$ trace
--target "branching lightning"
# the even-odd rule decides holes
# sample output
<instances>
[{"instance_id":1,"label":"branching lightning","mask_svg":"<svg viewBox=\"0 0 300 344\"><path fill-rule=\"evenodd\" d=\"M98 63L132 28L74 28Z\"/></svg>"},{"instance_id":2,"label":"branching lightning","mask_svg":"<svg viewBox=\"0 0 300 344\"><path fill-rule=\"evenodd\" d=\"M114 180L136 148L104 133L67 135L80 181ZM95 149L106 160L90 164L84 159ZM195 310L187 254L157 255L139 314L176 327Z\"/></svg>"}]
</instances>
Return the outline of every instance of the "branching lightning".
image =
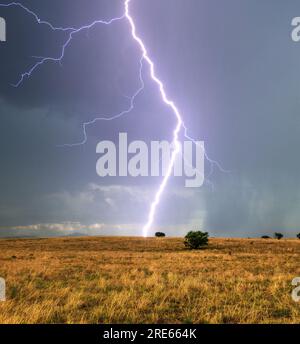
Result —
<instances>
[{"instance_id":1,"label":"branching lightning","mask_svg":"<svg viewBox=\"0 0 300 344\"><path fill-rule=\"evenodd\" d=\"M143 58L141 58L140 61L139 75L140 83L140 88L135 92L133 96L129 98L130 102L128 109L124 110L121 112L117 114L110 116L99 116L94 118L93 120L83 123L82 127L83 129L83 138L81 142L59 145L59 147L74 147L83 145L87 143L88 138L87 131L86 131L88 126L92 125L99 121L110 121L115 120L125 115L130 113L134 108L134 104L135 100L138 96L143 90L145 86L144 81L142 76L143 68Z\"/></svg>"},{"instance_id":2,"label":"branching lightning","mask_svg":"<svg viewBox=\"0 0 300 344\"><path fill-rule=\"evenodd\" d=\"M64 58L66 50L75 35L83 31L88 30L94 27L99 24L109 25L117 21L119 21L125 18L125 15L108 20L110 21L98 20L94 21L91 23L78 28L69 27L63 28L65 27L55 27L50 23L46 21L42 21L35 13L27 8L19 2L14 2L7 4L0 4L0 7L10 7L14 6L19 7L25 10L29 14L33 16L38 24L46 25L54 31L68 32L67 39L63 45L61 51L60 55L57 57L41 57L35 56L39 61L34 64L29 70L22 74L19 80L13 86L17 87L21 85L26 77L30 77L37 68L48 62L61 63Z\"/></svg>"},{"instance_id":3,"label":"branching lightning","mask_svg":"<svg viewBox=\"0 0 300 344\"><path fill-rule=\"evenodd\" d=\"M87 127L94 124L98 121L110 121L115 120L131 112L134 108L134 104L137 97L143 90L145 85L143 79L143 69L145 64L149 66L151 80L157 85L160 93L161 99L165 105L171 109L176 119L176 125L173 131L173 149L169 165L165 175L156 193L150 208L147 221L143 229L143 234L146 238L154 222L156 211L171 175L173 170L176 159L180 151L179 134L183 131L185 137L197 144L197 142L188 135L188 130L184 123L183 118L179 110L173 100L169 99L165 90L165 85L157 75L154 63L149 56L146 46L141 38L138 36L135 23L130 11L130 4L132 0L124 0L124 14L118 17L113 18L107 21L103 20L96 20L91 23L78 28L72 27L55 27L49 22L40 19L38 15L19 2L12 2L8 4L0 4L0 7L19 7L34 18L37 23L48 26L51 30L66 33L67 37L61 48L59 56L53 57L35 57L38 61L27 71L22 74L17 82L12 86L18 87L40 67L48 62L58 63L61 64L65 56L65 52L75 35L83 31L88 30L98 25L110 25L117 21L126 20L129 25L132 38L136 43L140 49L141 55L139 73L140 86L130 99L129 107L125 110L117 114L110 116L99 116L88 122L83 123L83 140L77 143L60 145L62 147L73 147L83 145L87 142L88 138L87 131ZM205 157L211 166L211 175L215 165L221 172L226 172L217 161L210 159L204 150Z\"/></svg>"}]
</instances>

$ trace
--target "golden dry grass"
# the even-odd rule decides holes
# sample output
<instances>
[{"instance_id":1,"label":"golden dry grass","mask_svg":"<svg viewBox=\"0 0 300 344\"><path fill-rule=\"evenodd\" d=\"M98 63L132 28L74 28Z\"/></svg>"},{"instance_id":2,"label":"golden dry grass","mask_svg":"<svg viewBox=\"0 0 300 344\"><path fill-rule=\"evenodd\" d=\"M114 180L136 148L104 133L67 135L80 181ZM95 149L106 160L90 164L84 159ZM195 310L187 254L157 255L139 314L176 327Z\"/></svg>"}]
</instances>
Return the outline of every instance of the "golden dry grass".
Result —
<instances>
[{"instance_id":1,"label":"golden dry grass","mask_svg":"<svg viewBox=\"0 0 300 344\"><path fill-rule=\"evenodd\" d=\"M7 283L7 302L0 302L0 323L300 323L300 304L294 302L291 297L291 282L293 278L300 275L300 240L211 239L208 249L197 251L187 251L183 245L183 239L101 238L61 238L57 239L0 240L0 276L5 278Z\"/></svg>"}]
</instances>

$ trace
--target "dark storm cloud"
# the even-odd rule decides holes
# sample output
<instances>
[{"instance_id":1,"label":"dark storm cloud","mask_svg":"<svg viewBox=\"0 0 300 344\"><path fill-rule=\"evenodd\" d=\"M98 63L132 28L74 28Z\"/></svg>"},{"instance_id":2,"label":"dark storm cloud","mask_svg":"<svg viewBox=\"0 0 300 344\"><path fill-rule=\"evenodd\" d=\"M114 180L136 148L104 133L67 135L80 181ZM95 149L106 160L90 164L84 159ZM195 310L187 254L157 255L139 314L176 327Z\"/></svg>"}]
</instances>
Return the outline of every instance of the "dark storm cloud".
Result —
<instances>
[{"instance_id":1,"label":"dark storm cloud","mask_svg":"<svg viewBox=\"0 0 300 344\"><path fill-rule=\"evenodd\" d=\"M45 106L53 108L70 115L88 113L96 113L100 109L105 113L119 110L118 106L123 104L125 90L130 94L135 90L137 82L135 77L138 69L138 57L136 47L128 37L125 22L116 23L110 27L99 25L88 31L84 31L76 35L66 52L62 68L56 63L50 62L38 68L29 81L26 77L23 84L19 89L12 88L11 84L16 83L23 72L29 70L34 64L36 60L33 56L47 56L56 57L60 56L62 44L67 40L67 33L54 32L47 26L36 23L33 17L27 14L21 8L1 8L1 12L6 18L8 25L8 36L7 43L1 47L1 63L0 68L1 78L0 95L14 104L28 107ZM53 23L58 26L70 25L78 27L85 21L90 24L95 18L95 4L98 3L98 14L103 19L122 14L122 10L116 1L90 2L88 7L83 6L83 2L57 1L52 1L51 5L35 1L22 2L36 10L40 17ZM82 15L80 19L78 13L79 8ZM116 109L111 105L116 104ZM93 65L97 68L89 68Z\"/></svg>"},{"instance_id":2,"label":"dark storm cloud","mask_svg":"<svg viewBox=\"0 0 300 344\"><path fill-rule=\"evenodd\" d=\"M208 154L233 172L229 175L216 172L211 178L215 185L213 193L208 185L198 190L185 190L181 184L172 180L157 216L157 225L166 227L171 235L183 234L185 229L200 227L216 235L254 236L280 230L295 234L300 220L297 209L300 192L298 179L300 168L298 156L299 137L300 44L295 44L290 37L292 18L300 15L300 6L297 0L284 1L234 0L132 0L132 11L140 34L146 42L151 56L157 65L157 71L166 83L168 92L175 100L182 113L193 137L204 140ZM95 169L97 157L95 153L96 143L101 139L116 140L119 131L129 132L130 139L170 139L174 121L171 113L161 104L157 90L148 78L148 70L144 69L145 89L136 102L135 110L128 116L116 122L100 122L88 128L89 140L86 146L72 149L57 149L56 144L75 142L82 140L81 123L99 114L112 115L129 106L128 96L132 95L139 86L138 71L140 54L129 34L129 27L124 20L109 27L100 25L76 36L66 52L62 65L50 63L41 67L17 89L11 86L35 61L32 56L58 56L66 35L40 25L18 8L0 9L0 15L6 18L8 26L8 42L0 45L0 103L1 127L0 145L1 165L0 176L0 226L6 226L13 233L58 234L69 230L112 233L139 233L138 228L146 219L149 204L159 180L98 179ZM79 0L49 1L29 0L21 2L57 26L78 26L96 19L109 19L122 13L123 1L101 0L83 1Z\"/></svg>"}]
</instances>

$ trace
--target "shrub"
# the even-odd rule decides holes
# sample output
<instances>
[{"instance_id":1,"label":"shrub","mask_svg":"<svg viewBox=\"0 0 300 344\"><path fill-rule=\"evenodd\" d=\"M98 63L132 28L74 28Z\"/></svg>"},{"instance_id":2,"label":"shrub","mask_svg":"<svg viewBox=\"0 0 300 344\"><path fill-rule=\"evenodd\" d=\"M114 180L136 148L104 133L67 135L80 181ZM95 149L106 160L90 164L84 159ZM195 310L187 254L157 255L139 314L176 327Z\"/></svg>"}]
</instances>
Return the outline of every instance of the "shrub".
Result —
<instances>
[{"instance_id":1,"label":"shrub","mask_svg":"<svg viewBox=\"0 0 300 344\"><path fill-rule=\"evenodd\" d=\"M155 235L155 237L164 237L167 235L165 233L161 232L156 232Z\"/></svg>"},{"instance_id":2,"label":"shrub","mask_svg":"<svg viewBox=\"0 0 300 344\"><path fill-rule=\"evenodd\" d=\"M270 239L270 236L265 235L260 238L264 239Z\"/></svg>"},{"instance_id":3,"label":"shrub","mask_svg":"<svg viewBox=\"0 0 300 344\"><path fill-rule=\"evenodd\" d=\"M207 232L195 231L191 231L185 236L185 240L184 243L187 248L192 249L199 249L203 247L208 245L208 239L209 235Z\"/></svg>"},{"instance_id":4,"label":"shrub","mask_svg":"<svg viewBox=\"0 0 300 344\"><path fill-rule=\"evenodd\" d=\"M279 240L283 238L284 235L281 233L276 233L275 232L274 237Z\"/></svg>"},{"instance_id":5,"label":"shrub","mask_svg":"<svg viewBox=\"0 0 300 344\"><path fill-rule=\"evenodd\" d=\"M297 233L297 238L300 239L300 232L298 235Z\"/></svg>"}]
</instances>

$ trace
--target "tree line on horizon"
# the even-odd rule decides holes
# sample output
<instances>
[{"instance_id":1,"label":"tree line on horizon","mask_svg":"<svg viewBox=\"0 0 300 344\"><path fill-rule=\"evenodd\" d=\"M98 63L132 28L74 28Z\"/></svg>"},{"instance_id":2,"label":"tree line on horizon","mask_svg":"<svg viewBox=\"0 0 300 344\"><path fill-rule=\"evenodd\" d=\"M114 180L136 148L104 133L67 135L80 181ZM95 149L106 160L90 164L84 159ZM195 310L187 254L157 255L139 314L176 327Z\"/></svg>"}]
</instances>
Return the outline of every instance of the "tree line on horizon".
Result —
<instances>
[{"instance_id":1,"label":"tree line on horizon","mask_svg":"<svg viewBox=\"0 0 300 344\"><path fill-rule=\"evenodd\" d=\"M207 232L195 231L189 231L186 236L185 235L184 242L185 246L189 249L200 249L208 245L209 237L209 233ZM276 232L274 234L274 238L278 240L281 240L284 236L282 233ZM161 238L166 237L166 234L162 232L156 232L154 237ZM271 237L267 235L264 235L260 237L263 239L271 239ZM296 236L299 240L300 238L300 233L299 232Z\"/></svg>"}]
</instances>

